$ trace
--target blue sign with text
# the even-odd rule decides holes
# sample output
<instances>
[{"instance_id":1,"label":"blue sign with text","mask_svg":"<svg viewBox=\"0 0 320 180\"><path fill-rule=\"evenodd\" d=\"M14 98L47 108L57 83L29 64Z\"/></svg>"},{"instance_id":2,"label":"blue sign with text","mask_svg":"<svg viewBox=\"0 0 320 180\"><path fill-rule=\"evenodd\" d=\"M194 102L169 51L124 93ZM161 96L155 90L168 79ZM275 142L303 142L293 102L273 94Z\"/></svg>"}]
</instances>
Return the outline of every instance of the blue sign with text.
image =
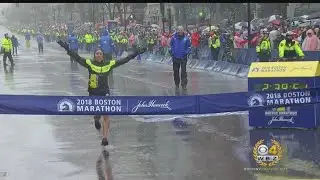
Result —
<instances>
[{"instance_id":1,"label":"blue sign with text","mask_svg":"<svg viewBox=\"0 0 320 180\"><path fill-rule=\"evenodd\" d=\"M265 105L270 106L276 105L278 106L273 108L261 109L249 110L249 125L255 127L279 128L284 127L289 127L312 128L316 127L319 121L318 113L319 105L315 104L310 104L312 101L313 92L304 89L311 88L315 87L315 80L319 77L298 77L296 78L249 78L248 87L248 91L274 91L271 93L267 93L264 99ZM261 97L257 96L252 96L249 100L252 105L257 105L260 101ZM308 104L310 105L293 106L291 105L295 103ZM291 91L280 92L276 92L283 90L289 90Z\"/></svg>"}]
</instances>

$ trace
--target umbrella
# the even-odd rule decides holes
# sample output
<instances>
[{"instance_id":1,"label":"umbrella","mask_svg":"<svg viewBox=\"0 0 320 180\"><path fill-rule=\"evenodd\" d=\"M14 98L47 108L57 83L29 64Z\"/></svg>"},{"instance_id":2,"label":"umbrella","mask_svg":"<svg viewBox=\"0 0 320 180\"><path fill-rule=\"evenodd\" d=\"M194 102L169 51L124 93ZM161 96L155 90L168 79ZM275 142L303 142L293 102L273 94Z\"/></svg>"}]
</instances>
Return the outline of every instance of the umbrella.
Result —
<instances>
[{"instance_id":1,"label":"umbrella","mask_svg":"<svg viewBox=\"0 0 320 180\"><path fill-rule=\"evenodd\" d=\"M259 20L258 20L257 24L260 26L263 26L268 24L268 22L269 18L263 18Z\"/></svg>"},{"instance_id":2,"label":"umbrella","mask_svg":"<svg viewBox=\"0 0 320 180\"><path fill-rule=\"evenodd\" d=\"M215 30L219 29L219 28L215 26L211 26L211 30ZM210 31L210 27L208 27L203 30L205 31Z\"/></svg>"},{"instance_id":3,"label":"umbrella","mask_svg":"<svg viewBox=\"0 0 320 180\"><path fill-rule=\"evenodd\" d=\"M307 22L299 24L298 28L299 27L306 27L311 25L311 22Z\"/></svg>"},{"instance_id":4,"label":"umbrella","mask_svg":"<svg viewBox=\"0 0 320 180\"><path fill-rule=\"evenodd\" d=\"M155 24L151 24L151 27L154 28L159 28L160 30L160 26Z\"/></svg>"},{"instance_id":5,"label":"umbrella","mask_svg":"<svg viewBox=\"0 0 320 180\"><path fill-rule=\"evenodd\" d=\"M281 16L279 15L272 15L271 17L270 15L268 22L271 22L275 20L280 20L281 18Z\"/></svg>"},{"instance_id":6,"label":"umbrella","mask_svg":"<svg viewBox=\"0 0 320 180\"><path fill-rule=\"evenodd\" d=\"M320 25L320 21L316 21L311 24L314 26L319 27ZM309 24L310 24L310 23L309 22Z\"/></svg>"},{"instance_id":7,"label":"umbrella","mask_svg":"<svg viewBox=\"0 0 320 180\"><path fill-rule=\"evenodd\" d=\"M320 12L315 12L317 13L314 13L308 16L307 20L318 19L320 18Z\"/></svg>"},{"instance_id":8,"label":"umbrella","mask_svg":"<svg viewBox=\"0 0 320 180\"><path fill-rule=\"evenodd\" d=\"M242 27L248 27L248 22L239 22L235 24L235 26Z\"/></svg>"},{"instance_id":9,"label":"umbrella","mask_svg":"<svg viewBox=\"0 0 320 180\"><path fill-rule=\"evenodd\" d=\"M256 18L254 18L250 23L254 25L258 23L260 19Z\"/></svg>"}]
</instances>

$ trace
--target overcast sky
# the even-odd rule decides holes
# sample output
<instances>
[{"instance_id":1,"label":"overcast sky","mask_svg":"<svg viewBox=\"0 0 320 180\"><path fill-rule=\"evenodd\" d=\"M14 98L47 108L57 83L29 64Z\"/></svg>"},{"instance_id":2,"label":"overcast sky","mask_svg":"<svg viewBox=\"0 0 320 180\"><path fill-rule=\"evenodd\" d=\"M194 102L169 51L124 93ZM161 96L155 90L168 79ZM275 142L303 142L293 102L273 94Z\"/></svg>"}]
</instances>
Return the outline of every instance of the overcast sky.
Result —
<instances>
[{"instance_id":1,"label":"overcast sky","mask_svg":"<svg viewBox=\"0 0 320 180\"><path fill-rule=\"evenodd\" d=\"M5 8L6 7L11 3L0 3L0 8Z\"/></svg>"}]
</instances>

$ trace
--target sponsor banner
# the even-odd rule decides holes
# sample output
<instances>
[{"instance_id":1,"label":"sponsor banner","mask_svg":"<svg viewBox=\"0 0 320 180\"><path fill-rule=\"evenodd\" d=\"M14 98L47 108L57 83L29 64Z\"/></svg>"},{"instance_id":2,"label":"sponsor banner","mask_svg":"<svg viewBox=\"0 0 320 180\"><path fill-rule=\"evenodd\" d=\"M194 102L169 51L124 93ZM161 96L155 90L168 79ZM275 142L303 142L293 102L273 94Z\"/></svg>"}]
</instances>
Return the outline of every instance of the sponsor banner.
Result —
<instances>
[{"instance_id":1,"label":"sponsor banner","mask_svg":"<svg viewBox=\"0 0 320 180\"><path fill-rule=\"evenodd\" d=\"M304 105L317 103L317 97L318 89L305 89L303 90L278 91L254 92L245 92L188 96L110 96L106 97L80 96L59 96L15 95L0 95L0 114L23 114L46 115L92 115L96 114L117 115L139 115L182 114L203 114L241 111L259 108L265 109L267 115L270 116L271 124L284 120L278 116L288 114L295 117L295 105ZM289 109L274 109L272 108L287 106L292 107ZM272 116L280 118L272 120Z\"/></svg>"},{"instance_id":2,"label":"sponsor banner","mask_svg":"<svg viewBox=\"0 0 320 180\"><path fill-rule=\"evenodd\" d=\"M257 62L251 63L248 76L249 78L252 77L256 78L259 77L309 77L320 76L320 71L317 72L318 67L320 62L316 61L296 61L294 62Z\"/></svg>"},{"instance_id":3,"label":"sponsor banner","mask_svg":"<svg viewBox=\"0 0 320 180\"><path fill-rule=\"evenodd\" d=\"M38 115L42 114L53 115L94 115L98 114L103 115L139 115L154 114L152 115L161 114L196 114L196 96L190 96L183 97L175 96L153 96L155 97L142 96L138 97L134 96L110 96L106 97L92 96L46 96L12 95L7 96L0 96L0 114L33 114ZM18 102L20 103L13 103Z\"/></svg>"}]
</instances>

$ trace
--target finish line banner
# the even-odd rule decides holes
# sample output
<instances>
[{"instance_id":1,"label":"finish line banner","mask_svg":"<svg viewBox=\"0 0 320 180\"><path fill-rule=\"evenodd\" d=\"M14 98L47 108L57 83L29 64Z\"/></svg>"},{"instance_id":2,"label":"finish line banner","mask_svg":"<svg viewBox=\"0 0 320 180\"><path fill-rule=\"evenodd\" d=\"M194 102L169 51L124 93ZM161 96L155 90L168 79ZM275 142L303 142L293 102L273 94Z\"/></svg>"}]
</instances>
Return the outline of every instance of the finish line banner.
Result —
<instances>
[{"instance_id":1,"label":"finish line banner","mask_svg":"<svg viewBox=\"0 0 320 180\"><path fill-rule=\"evenodd\" d=\"M154 115L177 114L202 114L228 112L243 111L253 108L259 108L274 107L286 105L292 106L306 104L314 104L319 102L318 93L319 89L301 89L303 90L250 92L244 92L217 94L186 96L109 96L105 97L93 96L51 96L29 95L0 95L0 114L19 114L42 115L128 115Z\"/></svg>"}]
</instances>

